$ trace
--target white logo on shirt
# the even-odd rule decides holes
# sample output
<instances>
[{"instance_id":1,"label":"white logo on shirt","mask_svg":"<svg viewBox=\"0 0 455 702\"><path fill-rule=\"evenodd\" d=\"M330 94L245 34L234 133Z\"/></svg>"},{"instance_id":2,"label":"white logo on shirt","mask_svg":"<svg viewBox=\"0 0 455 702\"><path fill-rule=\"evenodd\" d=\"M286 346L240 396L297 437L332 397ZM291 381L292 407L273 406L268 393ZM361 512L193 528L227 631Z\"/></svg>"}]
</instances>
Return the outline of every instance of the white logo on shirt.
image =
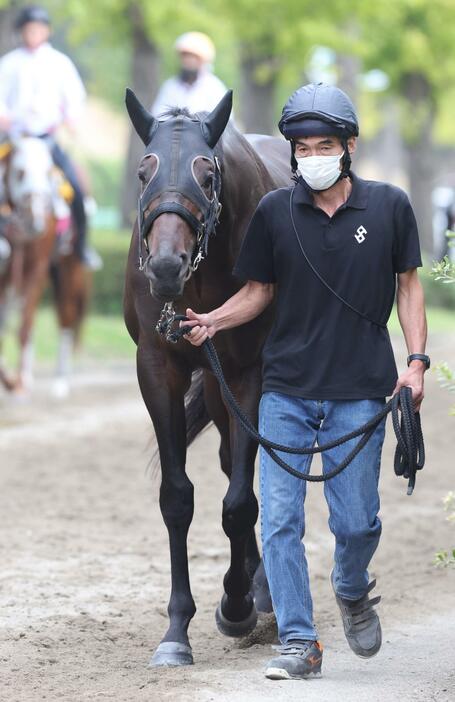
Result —
<instances>
[{"instance_id":1,"label":"white logo on shirt","mask_svg":"<svg viewBox=\"0 0 455 702\"><path fill-rule=\"evenodd\" d=\"M357 233L354 235L358 243L361 244L364 240L365 242L365 234L367 234L367 232L366 228L362 225L361 225L356 229Z\"/></svg>"}]
</instances>

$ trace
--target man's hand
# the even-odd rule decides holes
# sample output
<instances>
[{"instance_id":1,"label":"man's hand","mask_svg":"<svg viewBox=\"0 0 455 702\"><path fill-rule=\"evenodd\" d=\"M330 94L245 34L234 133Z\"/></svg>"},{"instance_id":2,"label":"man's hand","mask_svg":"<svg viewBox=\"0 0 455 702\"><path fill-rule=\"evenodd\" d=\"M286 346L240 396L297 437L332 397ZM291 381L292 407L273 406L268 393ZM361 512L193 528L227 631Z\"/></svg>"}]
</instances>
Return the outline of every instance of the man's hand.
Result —
<instances>
[{"instance_id":1,"label":"man's hand","mask_svg":"<svg viewBox=\"0 0 455 702\"><path fill-rule=\"evenodd\" d=\"M183 337L195 346L200 346L208 338L212 338L217 331L214 319L212 313L198 314L189 308L186 311L186 315L189 320L180 322L180 327L192 327L191 332Z\"/></svg>"},{"instance_id":2,"label":"man's hand","mask_svg":"<svg viewBox=\"0 0 455 702\"><path fill-rule=\"evenodd\" d=\"M424 379L425 365L420 361L412 361L408 369L398 378L396 386L394 390L393 395L399 392L400 388L407 386L411 388L415 412L419 412L424 395Z\"/></svg>"}]
</instances>

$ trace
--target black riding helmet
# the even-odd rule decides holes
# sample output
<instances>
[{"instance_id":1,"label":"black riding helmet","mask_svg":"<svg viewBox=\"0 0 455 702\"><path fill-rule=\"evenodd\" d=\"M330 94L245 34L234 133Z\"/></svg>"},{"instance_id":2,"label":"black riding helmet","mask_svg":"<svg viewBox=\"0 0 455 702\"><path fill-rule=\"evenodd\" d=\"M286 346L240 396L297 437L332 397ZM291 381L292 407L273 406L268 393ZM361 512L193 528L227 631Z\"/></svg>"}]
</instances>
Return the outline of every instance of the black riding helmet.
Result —
<instances>
[{"instance_id":1,"label":"black riding helmet","mask_svg":"<svg viewBox=\"0 0 455 702\"><path fill-rule=\"evenodd\" d=\"M48 12L44 7L36 5L31 5L23 8L18 15L15 22L15 28L18 30L22 29L28 22L39 22L48 25L52 23Z\"/></svg>"},{"instance_id":2,"label":"black riding helmet","mask_svg":"<svg viewBox=\"0 0 455 702\"><path fill-rule=\"evenodd\" d=\"M353 103L347 95L339 88L321 83L315 84L311 83L296 90L291 96L283 108L282 115L278 126L284 137L291 142L291 166L294 173L297 169L297 164L294 153L295 149L294 139L298 137L319 135L336 136L342 141L344 153L340 178L348 176L351 162L347 144L348 137L359 135L359 129L357 117Z\"/></svg>"}]
</instances>

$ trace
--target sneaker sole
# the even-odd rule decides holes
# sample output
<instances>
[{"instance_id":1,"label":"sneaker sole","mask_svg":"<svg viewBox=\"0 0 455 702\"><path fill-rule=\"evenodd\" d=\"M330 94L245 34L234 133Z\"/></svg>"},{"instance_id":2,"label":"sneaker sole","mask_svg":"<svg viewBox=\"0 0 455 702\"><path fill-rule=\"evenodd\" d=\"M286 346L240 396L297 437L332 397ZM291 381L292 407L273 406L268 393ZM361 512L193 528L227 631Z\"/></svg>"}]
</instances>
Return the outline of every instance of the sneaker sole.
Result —
<instances>
[{"instance_id":1,"label":"sneaker sole","mask_svg":"<svg viewBox=\"0 0 455 702\"><path fill-rule=\"evenodd\" d=\"M299 679L306 679L310 677L320 678L322 675L321 670L311 671L304 675L291 675L286 669L282 668L271 668L266 669L265 676L269 679L276 680Z\"/></svg>"}]
</instances>

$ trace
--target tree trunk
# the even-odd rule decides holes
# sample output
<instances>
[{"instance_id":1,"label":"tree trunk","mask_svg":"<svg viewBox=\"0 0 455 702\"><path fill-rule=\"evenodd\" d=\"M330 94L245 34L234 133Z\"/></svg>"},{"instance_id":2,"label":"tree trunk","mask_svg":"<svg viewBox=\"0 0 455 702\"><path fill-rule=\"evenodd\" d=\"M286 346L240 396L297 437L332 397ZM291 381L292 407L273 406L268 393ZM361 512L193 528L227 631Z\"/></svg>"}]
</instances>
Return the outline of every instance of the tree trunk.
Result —
<instances>
[{"instance_id":1,"label":"tree trunk","mask_svg":"<svg viewBox=\"0 0 455 702\"><path fill-rule=\"evenodd\" d=\"M17 43L13 28L16 15L18 11L18 3L13 1L14 2L9 2L9 7L0 10L0 56L1 56L15 47Z\"/></svg>"},{"instance_id":2,"label":"tree trunk","mask_svg":"<svg viewBox=\"0 0 455 702\"><path fill-rule=\"evenodd\" d=\"M241 89L240 120L241 126L245 132L250 133L272 134L276 132L275 105L276 71L272 57L261 55L253 55L249 52L242 52L241 65ZM262 71L266 76L258 76Z\"/></svg>"},{"instance_id":3,"label":"tree trunk","mask_svg":"<svg viewBox=\"0 0 455 702\"><path fill-rule=\"evenodd\" d=\"M129 14L131 22L132 54L131 86L139 99L147 108L151 106L158 89L159 71L159 57L157 48L153 41L148 37L144 27L144 21L142 11L139 4L135 2L129 6ZM135 218L136 214L139 185L137 174L138 165L144 151L144 145L131 126L124 174L120 199L121 207L121 217L123 226L130 227Z\"/></svg>"},{"instance_id":4,"label":"tree trunk","mask_svg":"<svg viewBox=\"0 0 455 702\"><path fill-rule=\"evenodd\" d=\"M430 84L424 75L414 72L403 79L402 93L405 100L405 117L404 132L407 155L407 169L409 181L411 202L417 219L422 249L429 254L433 255L432 204L432 191L434 177L432 131L435 115L435 106Z\"/></svg>"},{"instance_id":5,"label":"tree trunk","mask_svg":"<svg viewBox=\"0 0 455 702\"><path fill-rule=\"evenodd\" d=\"M338 71L338 77L337 86L341 89L349 96L356 107L358 106L358 99L359 77L361 70L361 61L357 56L346 54L337 54L336 62Z\"/></svg>"}]
</instances>

